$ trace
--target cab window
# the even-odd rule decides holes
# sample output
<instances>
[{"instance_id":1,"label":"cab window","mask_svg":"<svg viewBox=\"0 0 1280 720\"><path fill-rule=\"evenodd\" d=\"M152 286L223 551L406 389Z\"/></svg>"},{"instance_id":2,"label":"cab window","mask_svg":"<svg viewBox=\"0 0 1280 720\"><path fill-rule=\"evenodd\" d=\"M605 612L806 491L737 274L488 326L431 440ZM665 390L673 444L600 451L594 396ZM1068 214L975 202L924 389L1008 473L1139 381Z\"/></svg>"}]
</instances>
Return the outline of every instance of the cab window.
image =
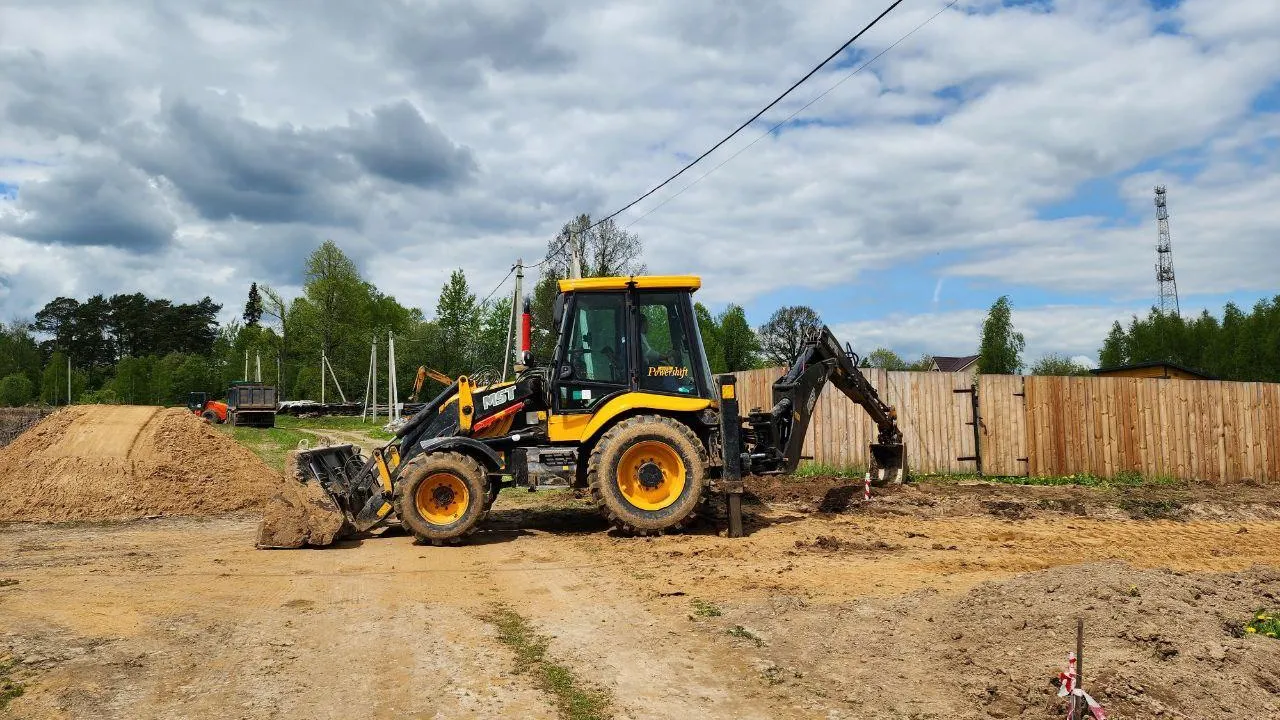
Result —
<instances>
[{"instance_id":1,"label":"cab window","mask_svg":"<svg viewBox=\"0 0 1280 720\"><path fill-rule=\"evenodd\" d=\"M625 311L624 295L620 293L582 293L577 295L572 306L568 338L561 363L571 368L571 375L560 383L560 406L566 409L582 409L589 408L612 391L608 386L624 386L628 383Z\"/></svg>"},{"instance_id":2,"label":"cab window","mask_svg":"<svg viewBox=\"0 0 1280 720\"><path fill-rule=\"evenodd\" d=\"M639 364L639 387L646 390L693 395L699 395L694 372L696 360L691 349L689 336L684 329L688 326L688 304L686 295L667 293L641 293L638 298Z\"/></svg>"}]
</instances>

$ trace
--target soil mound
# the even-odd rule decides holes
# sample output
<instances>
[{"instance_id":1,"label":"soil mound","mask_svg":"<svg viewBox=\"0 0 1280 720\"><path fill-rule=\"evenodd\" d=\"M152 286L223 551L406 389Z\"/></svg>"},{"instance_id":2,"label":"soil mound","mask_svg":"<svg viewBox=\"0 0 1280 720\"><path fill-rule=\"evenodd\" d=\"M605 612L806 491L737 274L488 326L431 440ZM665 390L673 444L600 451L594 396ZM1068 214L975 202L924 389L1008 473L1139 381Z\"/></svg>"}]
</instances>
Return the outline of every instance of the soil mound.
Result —
<instances>
[{"instance_id":1,"label":"soil mound","mask_svg":"<svg viewBox=\"0 0 1280 720\"><path fill-rule=\"evenodd\" d=\"M297 469L297 452L291 452L286 461L286 480L267 504L259 528L256 546L261 549L294 549L306 546L326 547L339 538L345 525L343 513L330 497L314 482L305 482Z\"/></svg>"},{"instance_id":2,"label":"soil mound","mask_svg":"<svg viewBox=\"0 0 1280 720\"><path fill-rule=\"evenodd\" d=\"M251 452L184 410L139 406L76 406L56 412L18 437L13 443L0 449L0 521L30 521L43 522L125 520L151 516L203 516L262 508L281 483L279 476Z\"/></svg>"},{"instance_id":3,"label":"soil mound","mask_svg":"<svg viewBox=\"0 0 1280 720\"><path fill-rule=\"evenodd\" d=\"M1016 717L1049 713L1061 706L1047 680L1074 645L1072 619L1077 613L1086 617L1085 686L1116 717L1178 717L1213 718L1275 717L1280 708L1280 641L1244 634L1243 625L1258 608L1274 608L1280 595L1280 572L1269 568L1229 574L1190 574L1165 570L1141 570L1119 563L1099 563L1024 575L1004 583L988 583L974 589L948 613L950 635L937 639L944 652L965 663L965 673L977 699L991 717ZM1016 660L1009 657L1009 647L1016 647Z\"/></svg>"}]
</instances>

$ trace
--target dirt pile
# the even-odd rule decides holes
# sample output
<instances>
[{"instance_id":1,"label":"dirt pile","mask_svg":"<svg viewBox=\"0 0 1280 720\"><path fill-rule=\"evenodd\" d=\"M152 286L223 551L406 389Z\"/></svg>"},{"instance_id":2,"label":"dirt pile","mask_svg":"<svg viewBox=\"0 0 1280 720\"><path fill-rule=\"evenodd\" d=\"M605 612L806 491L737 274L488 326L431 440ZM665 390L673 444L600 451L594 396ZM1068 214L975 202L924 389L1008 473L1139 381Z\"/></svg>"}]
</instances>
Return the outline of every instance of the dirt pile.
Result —
<instances>
[{"instance_id":1,"label":"dirt pile","mask_svg":"<svg viewBox=\"0 0 1280 720\"><path fill-rule=\"evenodd\" d=\"M1075 639L1071 619L1078 614L1086 617L1085 686L1114 715L1122 717L1181 717L1209 718L1280 717L1280 641L1244 634L1242 624L1259 608L1280 606L1280 574L1274 568L1227 574L1190 574L1165 570L1138 570L1117 562L1065 567L977 587L957 603L947 618L948 639L944 638L945 655L972 661L965 669L972 688L990 715L1009 717L1042 712L1057 706L1047 677L1062 664ZM1009 658L1010 648L1017 648L1016 658Z\"/></svg>"},{"instance_id":2,"label":"dirt pile","mask_svg":"<svg viewBox=\"0 0 1280 720\"><path fill-rule=\"evenodd\" d=\"M297 469L296 452L291 452L286 460L285 481L267 504L258 531L256 546L262 549L292 549L307 546L322 547L332 544L342 534L344 519L342 512L329 496L314 482L304 482Z\"/></svg>"},{"instance_id":3,"label":"dirt pile","mask_svg":"<svg viewBox=\"0 0 1280 720\"><path fill-rule=\"evenodd\" d=\"M246 449L184 410L136 406L80 406L60 410L0 449L0 521L35 521L40 522L124 520L150 516L201 516L261 508L281 483L279 476Z\"/></svg>"},{"instance_id":4,"label":"dirt pile","mask_svg":"<svg viewBox=\"0 0 1280 720\"><path fill-rule=\"evenodd\" d=\"M1191 573L1162 569L1139 569L1118 561L1063 566L983 583L961 593L920 590L904 596L868 598L834 606L815 605L798 598L773 597L770 607L727 620L748 626L767 640L766 660L815 692L839 690L853 707L888 711L863 717L1062 718L1063 704L1052 681L1075 646L1075 617L1085 618L1084 686L1115 718L1194 718L1204 720L1280 717L1280 641L1244 632L1243 625L1258 609L1280 609L1280 569L1259 567L1236 573Z\"/></svg>"}]
</instances>

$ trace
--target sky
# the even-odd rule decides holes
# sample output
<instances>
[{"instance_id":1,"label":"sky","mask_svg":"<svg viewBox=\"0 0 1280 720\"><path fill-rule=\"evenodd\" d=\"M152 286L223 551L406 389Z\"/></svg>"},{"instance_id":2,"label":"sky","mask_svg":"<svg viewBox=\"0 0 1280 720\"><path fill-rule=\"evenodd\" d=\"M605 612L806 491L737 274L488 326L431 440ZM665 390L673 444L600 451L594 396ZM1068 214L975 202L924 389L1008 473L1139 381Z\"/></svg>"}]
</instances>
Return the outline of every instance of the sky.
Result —
<instances>
[{"instance_id":1,"label":"sky","mask_svg":"<svg viewBox=\"0 0 1280 720\"><path fill-rule=\"evenodd\" d=\"M430 316L448 272L461 267L482 296L520 259L535 263L562 224L580 212L602 217L626 204L709 147L819 62L882 10L888 0L718 0L549 0L537 4L478 0L194 0L179 2L5 0L0 6L0 320L29 318L53 297L134 292L192 302L207 294L224 305L224 320L238 316L252 280L297 295L305 256L327 238L337 242L380 289ZM782 305L807 304L862 354L883 345L907 357L976 353L981 319L997 296L1009 295L1029 362L1050 351L1092 362L1112 322L1145 313L1157 298L1153 185L1167 185L1175 270L1183 315L1280 294L1280 11L1273 0L1062 0L1047 2L909 0L776 108L687 174L616 219L643 239L650 272L702 275L699 299L714 310L738 302L756 326Z\"/></svg>"}]
</instances>

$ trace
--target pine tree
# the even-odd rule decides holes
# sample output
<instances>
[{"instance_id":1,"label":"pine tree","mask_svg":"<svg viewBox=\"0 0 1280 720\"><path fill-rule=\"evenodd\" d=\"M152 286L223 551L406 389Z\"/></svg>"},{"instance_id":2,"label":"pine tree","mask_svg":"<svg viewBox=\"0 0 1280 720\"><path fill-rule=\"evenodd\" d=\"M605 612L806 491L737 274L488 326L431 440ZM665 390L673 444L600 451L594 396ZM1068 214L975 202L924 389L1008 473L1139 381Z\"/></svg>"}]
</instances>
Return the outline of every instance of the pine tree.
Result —
<instances>
[{"instance_id":1,"label":"pine tree","mask_svg":"<svg viewBox=\"0 0 1280 720\"><path fill-rule=\"evenodd\" d=\"M263 303L256 282L252 282L249 292L243 315L246 326L252 327L256 327L259 323L263 313Z\"/></svg>"}]
</instances>

